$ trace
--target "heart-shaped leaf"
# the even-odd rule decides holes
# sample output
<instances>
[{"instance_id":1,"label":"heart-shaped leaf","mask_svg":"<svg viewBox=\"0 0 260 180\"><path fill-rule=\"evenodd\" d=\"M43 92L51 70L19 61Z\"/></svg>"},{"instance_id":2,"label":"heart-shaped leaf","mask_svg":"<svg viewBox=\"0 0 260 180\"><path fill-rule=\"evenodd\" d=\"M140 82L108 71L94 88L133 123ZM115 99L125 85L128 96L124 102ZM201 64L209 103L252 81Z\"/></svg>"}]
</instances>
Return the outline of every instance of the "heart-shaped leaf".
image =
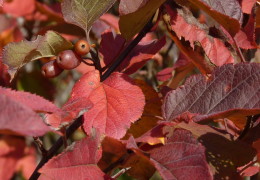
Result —
<instances>
[{"instance_id":1,"label":"heart-shaped leaf","mask_svg":"<svg viewBox=\"0 0 260 180\"><path fill-rule=\"evenodd\" d=\"M75 85L72 91L71 99L83 97L88 98L93 103L93 107L89 111L84 114L84 122L83 127L86 132L89 133L93 127L97 129L102 133L118 139L122 138L125 134L131 123L135 122L142 114L145 102L145 99L141 89L137 86L134 83L127 75L120 73L114 73L108 78L104 82L100 82L100 77L98 71L92 71L85 74Z\"/></svg>"},{"instance_id":2,"label":"heart-shaped leaf","mask_svg":"<svg viewBox=\"0 0 260 180\"><path fill-rule=\"evenodd\" d=\"M80 27L86 31L87 37L93 23L113 5L116 1L117 0L64 0L61 5L62 9L62 11L65 21L69 23L74 24Z\"/></svg>"}]
</instances>

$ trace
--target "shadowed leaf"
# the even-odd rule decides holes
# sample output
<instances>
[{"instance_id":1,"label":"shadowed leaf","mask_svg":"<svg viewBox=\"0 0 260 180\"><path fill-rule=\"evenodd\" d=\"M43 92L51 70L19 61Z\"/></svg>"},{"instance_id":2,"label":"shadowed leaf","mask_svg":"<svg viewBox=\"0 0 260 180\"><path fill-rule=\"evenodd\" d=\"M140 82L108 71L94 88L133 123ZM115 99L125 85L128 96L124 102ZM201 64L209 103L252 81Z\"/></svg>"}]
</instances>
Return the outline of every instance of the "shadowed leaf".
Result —
<instances>
[{"instance_id":1,"label":"shadowed leaf","mask_svg":"<svg viewBox=\"0 0 260 180\"><path fill-rule=\"evenodd\" d=\"M249 145L243 142L238 140L234 141L232 137L224 131L206 125L202 125L195 123L191 122L187 124L185 123L181 123L176 126L190 131L197 140L205 147L206 151L206 155L208 163L212 166L212 170L214 175L214 179L223 179L227 177L230 179L239 179L240 177L239 172L238 174L237 168L246 164L252 160L255 156L255 152L253 148Z\"/></svg>"},{"instance_id":2,"label":"shadowed leaf","mask_svg":"<svg viewBox=\"0 0 260 180\"><path fill-rule=\"evenodd\" d=\"M150 157L152 162L161 175L165 179L184 179L182 180L188 179L199 180L203 179L204 180L208 180L213 179L211 173L210 175L209 167L206 161L205 149L192 135L189 131L182 129L176 129L173 133L167 140L166 144L150 151Z\"/></svg>"},{"instance_id":3,"label":"shadowed leaf","mask_svg":"<svg viewBox=\"0 0 260 180\"><path fill-rule=\"evenodd\" d=\"M145 64L148 60L152 59L155 54L165 45L166 41L164 37L159 40L143 41L142 41L133 49L120 65L117 69L118 71L123 72L127 74L132 74L145 65ZM103 56L105 64L108 65L112 64L115 59L122 51L125 47L126 40L120 35L116 33L115 37L111 31L106 32L102 34L102 38L100 52Z\"/></svg>"},{"instance_id":4,"label":"shadowed leaf","mask_svg":"<svg viewBox=\"0 0 260 180\"><path fill-rule=\"evenodd\" d=\"M163 4L165 0L149 0L146 4L141 6L137 4L134 4L137 2L133 1L129 1L127 4L128 6L133 3L134 6L137 6L132 9L136 10L135 12L132 12L133 10L128 9L129 7L124 6L124 7L124 8L121 7L121 11L123 11L122 9L127 12L131 12L133 13L131 13L124 15L121 16L119 22L120 31L125 39L129 40L134 37L137 33L141 31L141 30L154 14L159 7ZM119 6L121 6L122 6L126 3L123 1L122 1ZM137 8L140 7L142 8Z\"/></svg>"},{"instance_id":5,"label":"shadowed leaf","mask_svg":"<svg viewBox=\"0 0 260 180\"><path fill-rule=\"evenodd\" d=\"M246 116L260 113L260 103L259 99L260 93L259 87L260 81L260 65L255 63L247 64L241 63L235 65L229 64L216 68L211 77L207 79L202 75L193 76L186 81L184 85L179 88L168 93L163 104L163 116L168 121L174 120L177 121L179 120L174 118L181 117L183 113L193 113L193 120L197 122L207 121L220 118L232 118L233 122L236 123L235 118L239 118L240 119Z\"/></svg>"},{"instance_id":6,"label":"shadowed leaf","mask_svg":"<svg viewBox=\"0 0 260 180\"><path fill-rule=\"evenodd\" d=\"M86 31L87 37L93 23L113 5L116 1L117 0L65 0L61 3L62 11L63 15L66 22L77 25Z\"/></svg>"}]
</instances>

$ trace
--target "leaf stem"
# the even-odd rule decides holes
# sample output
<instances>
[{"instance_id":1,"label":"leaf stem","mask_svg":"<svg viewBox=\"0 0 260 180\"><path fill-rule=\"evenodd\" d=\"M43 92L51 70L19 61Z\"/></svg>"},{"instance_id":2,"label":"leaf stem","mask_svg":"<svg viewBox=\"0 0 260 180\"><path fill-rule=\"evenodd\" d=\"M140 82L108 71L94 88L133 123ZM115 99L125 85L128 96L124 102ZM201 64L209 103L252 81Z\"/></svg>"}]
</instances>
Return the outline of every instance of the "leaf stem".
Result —
<instances>
[{"instance_id":1,"label":"leaf stem","mask_svg":"<svg viewBox=\"0 0 260 180\"><path fill-rule=\"evenodd\" d=\"M48 151L45 157L44 155L38 165L29 179L30 180L37 180L40 175L40 173L38 171L46 162L54 156L60 147L62 147L63 143L64 143L63 138L64 137L60 137L56 142ZM83 123L83 117L81 116L75 120L69 127L66 131L66 133L67 137L71 136L75 130L76 131Z\"/></svg>"}]
</instances>

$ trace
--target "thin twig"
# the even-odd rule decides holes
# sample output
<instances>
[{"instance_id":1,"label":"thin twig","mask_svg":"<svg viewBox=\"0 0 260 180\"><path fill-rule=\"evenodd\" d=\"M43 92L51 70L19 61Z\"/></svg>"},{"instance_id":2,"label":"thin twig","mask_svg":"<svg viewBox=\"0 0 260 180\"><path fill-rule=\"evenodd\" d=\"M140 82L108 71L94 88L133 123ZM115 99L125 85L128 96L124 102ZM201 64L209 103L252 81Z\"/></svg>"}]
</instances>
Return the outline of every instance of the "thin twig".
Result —
<instances>
[{"instance_id":1,"label":"thin twig","mask_svg":"<svg viewBox=\"0 0 260 180\"><path fill-rule=\"evenodd\" d=\"M249 167L254 165L254 164L258 162L258 160L253 160L255 161L252 161L244 167L239 171L237 172L240 174Z\"/></svg>"},{"instance_id":2,"label":"thin twig","mask_svg":"<svg viewBox=\"0 0 260 180\"><path fill-rule=\"evenodd\" d=\"M123 154L120 158L111 164L105 169L103 171L104 173L108 173L109 172L119 165L123 163L133 152L134 151L128 150L127 153Z\"/></svg>"},{"instance_id":3,"label":"thin twig","mask_svg":"<svg viewBox=\"0 0 260 180\"><path fill-rule=\"evenodd\" d=\"M47 151L44 147L42 142L39 137L33 137L34 141L38 147L42 154L42 156L46 156L47 152Z\"/></svg>"},{"instance_id":4,"label":"thin twig","mask_svg":"<svg viewBox=\"0 0 260 180\"><path fill-rule=\"evenodd\" d=\"M84 59L83 58L82 62L87 65L90 66L94 66L94 63L90 63L88 62Z\"/></svg>"},{"instance_id":5,"label":"thin twig","mask_svg":"<svg viewBox=\"0 0 260 180\"><path fill-rule=\"evenodd\" d=\"M231 36L232 39L236 48L238 54L242 62L246 62L246 61L241 51L241 50L238 45L235 39Z\"/></svg>"},{"instance_id":6,"label":"thin twig","mask_svg":"<svg viewBox=\"0 0 260 180\"><path fill-rule=\"evenodd\" d=\"M60 147L62 147L63 143L63 137L60 137L55 143L48 151L45 157L44 155L38 165L29 179L30 180L37 180L40 175L40 173L38 171L45 163L55 155ZM81 115L80 117L75 120L69 127L66 131L67 137L71 136L83 123L83 119Z\"/></svg>"},{"instance_id":7,"label":"thin twig","mask_svg":"<svg viewBox=\"0 0 260 180\"><path fill-rule=\"evenodd\" d=\"M128 168L124 168L122 169L114 175L111 177L114 179L118 178L120 176L130 169L132 168L130 167L126 167Z\"/></svg>"}]
</instances>

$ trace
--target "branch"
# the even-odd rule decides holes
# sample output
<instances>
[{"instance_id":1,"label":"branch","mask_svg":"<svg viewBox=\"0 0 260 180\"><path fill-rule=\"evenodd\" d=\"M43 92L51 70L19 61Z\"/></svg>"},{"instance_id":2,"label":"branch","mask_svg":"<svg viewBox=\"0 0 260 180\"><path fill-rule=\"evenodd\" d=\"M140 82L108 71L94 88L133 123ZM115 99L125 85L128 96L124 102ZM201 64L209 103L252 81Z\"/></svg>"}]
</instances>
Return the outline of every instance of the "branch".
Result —
<instances>
[{"instance_id":1,"label":"branch","mask_svg":"<svg viewBox=\"0 0 260 180\"><path fill-rule=\"evenodd\" d=\"M38 165L29 179L30 180L37 180L40 175L40 173L38 171L45 163L55 155L58 150L62 147L63 143L63 137L60 137L56 142L48 151L45 157L44 155ZM83 116L81 116L75 120L69 127L66 131L66 133L67 137L71 136L83 123Z\"/></svg>"},{"instance_id":2,"label":"branch","mask_svg":"<svg viewBox=\"0 0 260 180\"><path fill-rule=\"evenodd\" d=\"M150 21L149 21L138 35L128 46L118 57L109 68L101 77L101 82L108 78L110 74L116 70L116 69L123 61L127 56L141 40L151 29L153 26L152 17Z\"/></svg>"},{"instance_id":3,"label":"branch","mask_svg":"<svg viewBox=\"0 0 260 180\"><path fill-rule=\"evenodd\" d=\"M238 45L237 42L233 37L233 36L230 35L233 41L236 48L237 53L239 56L241 60L241 62L246 62L246 61L241 51L241 50Z\"/></svg>"},{"instance_id":4,"label":"branch","mask_svg":"<svg viewBox=\"0 0 260 180\"><path fill-rule=\"evenodd\" d=\"M120 55L115 61L103 75L101 75L101 81L103 81L110 76L110 75L122 62L133 49L141 40L151 29L153 27L152 18L145 26L142 30L138 35L129 45ZM60 137L55 143L48 151L46 155L47 156L42 157L42 158L38 165L29 179L30 180L37 180L40 175L40 173L38 171L47 161L53 157L62 146L63 144L63 137ZM81 116L75 120L68 128L66 131L66 133L67 137L71 136L75 130L76 131L83 123L83 116ZM91 55L93 55L94 57L91 58L98 58L94 56L96 54L92 52Z\"/></svg>"}]
</instances>

